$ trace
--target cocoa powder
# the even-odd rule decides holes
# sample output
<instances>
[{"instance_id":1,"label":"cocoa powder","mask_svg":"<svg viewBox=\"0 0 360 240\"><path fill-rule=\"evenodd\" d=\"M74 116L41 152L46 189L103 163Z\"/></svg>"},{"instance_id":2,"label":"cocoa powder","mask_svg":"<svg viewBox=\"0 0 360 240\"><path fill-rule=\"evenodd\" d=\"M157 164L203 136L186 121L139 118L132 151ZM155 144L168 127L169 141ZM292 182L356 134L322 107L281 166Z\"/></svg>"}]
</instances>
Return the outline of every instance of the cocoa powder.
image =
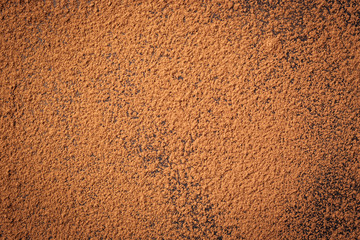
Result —
<instances>
[{"instance_id":1,"label":"cocoa powder","mask_svg":"<svg viewBox=\"0 0 360 240\"><path fill-rule=\"evenodd\" d=\"M359 166L360 112L360 55L360 6L356 0L344 1L221 1L19 1L1 1L0 127L0 197L0 238L7 239L327 239L357 239L360 234L360 170Z\"/></svg>"}]
</instances>

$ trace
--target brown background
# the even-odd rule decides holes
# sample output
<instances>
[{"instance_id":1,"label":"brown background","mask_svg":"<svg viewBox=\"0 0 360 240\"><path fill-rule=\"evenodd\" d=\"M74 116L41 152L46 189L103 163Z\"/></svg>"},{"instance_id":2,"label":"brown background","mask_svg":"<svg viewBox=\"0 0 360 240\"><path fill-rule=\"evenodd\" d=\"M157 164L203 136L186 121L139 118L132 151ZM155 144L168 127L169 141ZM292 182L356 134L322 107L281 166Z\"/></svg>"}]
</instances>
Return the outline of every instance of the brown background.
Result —
<instances>
[{"instance_id":1,"label":"brown background","mask_svg":"<svg viewBox=\"0 0 360 240\"><path fill-rule=\"evenodd\" d=\"M7 239L89 239L356 239L360 234L360 168L359 164L360 114L360 9L357 1L137 1L2 1L0 24L0 89L1 93L0 128L0 238Z\"/></svg>"}]
</instances>

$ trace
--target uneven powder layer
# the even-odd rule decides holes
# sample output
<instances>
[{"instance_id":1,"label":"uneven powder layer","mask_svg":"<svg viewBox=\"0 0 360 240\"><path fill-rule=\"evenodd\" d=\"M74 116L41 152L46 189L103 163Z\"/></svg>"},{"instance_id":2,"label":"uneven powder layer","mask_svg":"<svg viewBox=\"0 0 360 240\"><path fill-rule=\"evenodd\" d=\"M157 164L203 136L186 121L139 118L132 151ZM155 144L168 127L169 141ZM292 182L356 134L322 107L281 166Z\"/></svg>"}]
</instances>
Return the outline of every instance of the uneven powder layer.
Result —
<instances>
[{"instance_id":1,"label":"uneven powder layer","mask_svg":"<svg viewBox=\"0 0 360 240\"><path fill-rule=\"evenodd\" d=\"M0 2L0 138L0 238L7 239L230 239L356 239L360 234L360 143L360 6L357 1L213 1L84 1L80 0L52 1L4 1Z\"/></svg>"}]
</instances>

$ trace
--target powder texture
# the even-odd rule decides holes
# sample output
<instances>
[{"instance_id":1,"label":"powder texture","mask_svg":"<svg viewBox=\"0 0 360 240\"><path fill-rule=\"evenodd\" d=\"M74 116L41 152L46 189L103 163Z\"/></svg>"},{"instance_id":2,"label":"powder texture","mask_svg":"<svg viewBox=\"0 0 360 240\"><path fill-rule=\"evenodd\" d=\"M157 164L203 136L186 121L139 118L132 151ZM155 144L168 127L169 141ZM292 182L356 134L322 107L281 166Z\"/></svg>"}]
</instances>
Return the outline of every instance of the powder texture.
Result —
<instances>
[{"instance_id":1,"label":"powder texture","mask_svg":"<svg viewBox=\"0 0 360 240\"><path fill-rule=\"evenodd\" d=\"M360 234L360 9L358 1L317 0L311 1L91 1L74 0L32 1L0 1L0 239L298 239L357 239Z\"/></svg>"}]
</instances>

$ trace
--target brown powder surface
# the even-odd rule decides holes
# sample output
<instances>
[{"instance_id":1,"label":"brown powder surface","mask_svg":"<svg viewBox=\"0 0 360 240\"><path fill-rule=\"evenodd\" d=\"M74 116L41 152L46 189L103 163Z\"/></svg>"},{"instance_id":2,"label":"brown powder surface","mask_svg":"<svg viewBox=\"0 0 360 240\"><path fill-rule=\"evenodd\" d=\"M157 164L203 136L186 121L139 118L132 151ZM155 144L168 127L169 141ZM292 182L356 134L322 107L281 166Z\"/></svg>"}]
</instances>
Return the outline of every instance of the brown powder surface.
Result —
<instances>
[{"instance_id":1,"label":"brown powder surface","mask_svg":"<svg viewBox=\"0 0 360 240\"><path fill-rule=\"evenodd\" d=\"M10 1L2 0L0 4L0 138L0 239L322 239L359 239L360 233L360 6L358 1L319 0L311 1L134 1L30 0Z\"/></svg>"}]
</instances>

